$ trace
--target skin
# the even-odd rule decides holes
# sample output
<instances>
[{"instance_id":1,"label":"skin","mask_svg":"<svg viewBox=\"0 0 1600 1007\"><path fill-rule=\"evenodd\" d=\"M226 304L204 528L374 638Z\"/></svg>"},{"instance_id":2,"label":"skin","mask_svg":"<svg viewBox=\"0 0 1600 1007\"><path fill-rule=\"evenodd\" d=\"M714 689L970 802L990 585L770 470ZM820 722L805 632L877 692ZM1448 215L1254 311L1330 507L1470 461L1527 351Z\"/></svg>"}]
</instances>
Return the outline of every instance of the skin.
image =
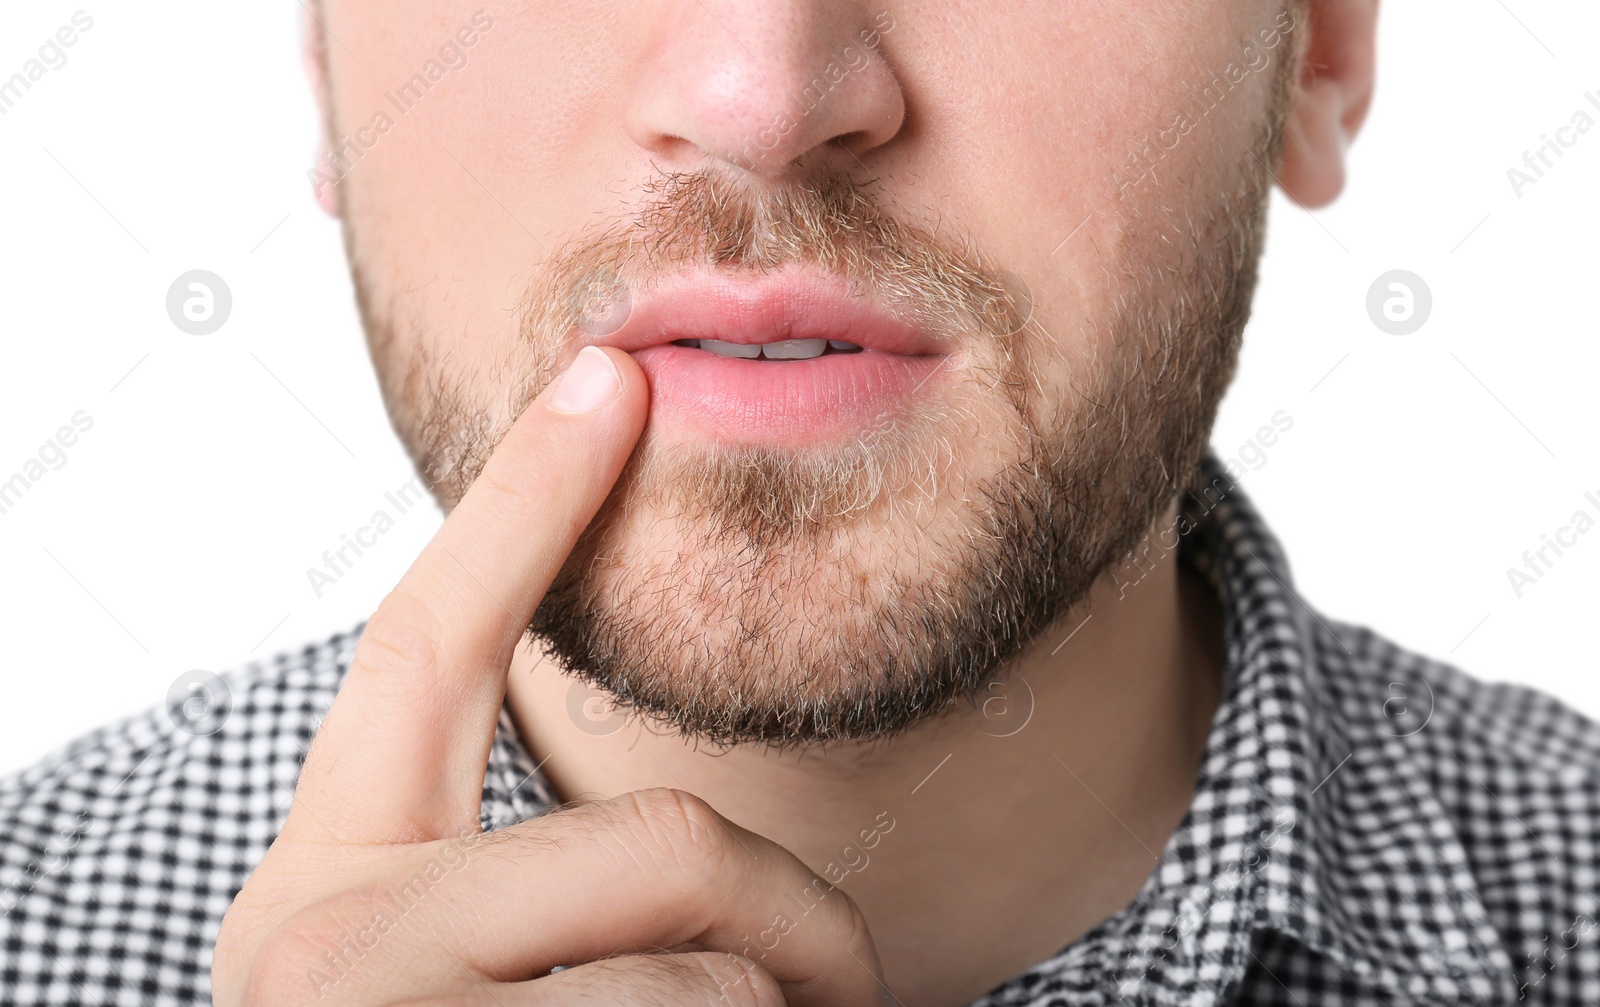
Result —
<instances>
[{"instance_id":1,"label":"skin","mask_svg":"<svg viewBox=\"0 0 1600 1007\"><path fill-rule=\"evenodd\" d=\"M1000 738L962 717L933 718L890 741L782 751L748 745L714 750L640 722L599 734L568 714L573 681L518 641L544 591L603 502L647 423L649 389L628 355L611 351L619 388L605 404L582 414L552 410L550 389L521 413L435 539L369 623L346 682L312 750L285 830L226 917L213 968L217 1003L571 1003L574 988L617 1002L730 1003L879 1004L888 988L907 1007L962 1005L1071 942L1133 898L1186 809L1220 686L1221 630L1215 600L1169 561L1124 593L1128 568L1106 568L1087 597L1021 654L1006 687L1013 704L1032 703L1026 728ZM1111 181L1129 153L1280 8L1266 0L1017 5L1001 14L932 1L898 5L880 55L759 162L737 157L742 137L770 122L802 75L869 26L880 7L849 2L594 4L571 1L507 7L454 71L318 199L362 235L353 250L392 312L423 321L374 351L404 359L424 349L450 377L503 402L506 318L535 264L656 171L719 166L758 186L861 165L878 177L892 212L924 227L948 226L1029 283L1043 330L1087 334L1051 345L1040 381L1058 401L1100 350L1084 322L1112 310L1138 221L1172 221L1227 183L1268 111L1267 75L1256 75L1128 192ZM1298 58L1275 179L1293 200L1320 207L1343 187L1344 154L1371 101L1376 0L1312 0L1278 55ZM325 109L345 128L361 124L473 11L437 0L329 0L313 32L313 76ZM489 742L502 701L560 796L581 806L476 838L479 796ZM306 973L430 858L446 860L445 879L322 997ZM828 897L776 941L751 942L886 812L894 822ZM1006 445L975 437L962 461L974 467Z\"/></svg>"}]
</instances>

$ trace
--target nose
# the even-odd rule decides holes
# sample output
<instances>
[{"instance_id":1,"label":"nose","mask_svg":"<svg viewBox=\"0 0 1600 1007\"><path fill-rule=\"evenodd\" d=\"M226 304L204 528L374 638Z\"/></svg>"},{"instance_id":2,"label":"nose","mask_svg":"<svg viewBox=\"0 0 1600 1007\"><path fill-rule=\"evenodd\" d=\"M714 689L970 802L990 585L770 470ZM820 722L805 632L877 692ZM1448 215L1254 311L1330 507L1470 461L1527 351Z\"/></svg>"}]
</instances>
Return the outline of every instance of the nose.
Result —
<instances>
[{"instance_id":1,"label":"nose","mask_svg":"<svg viewBox=\"0 0 1600 1007\"><path fill-rule=\"evenodd\" d=\"M884 55L882 46L895 27L890 13L869 13L853 0L670 0L656 4L657 17L629 103L626 128L631 139L663 166L687 169L703 166L708 158L756 175L777 178L844 166L895 137L906 119L904 94Z\"/></svg>"}]
</instances>

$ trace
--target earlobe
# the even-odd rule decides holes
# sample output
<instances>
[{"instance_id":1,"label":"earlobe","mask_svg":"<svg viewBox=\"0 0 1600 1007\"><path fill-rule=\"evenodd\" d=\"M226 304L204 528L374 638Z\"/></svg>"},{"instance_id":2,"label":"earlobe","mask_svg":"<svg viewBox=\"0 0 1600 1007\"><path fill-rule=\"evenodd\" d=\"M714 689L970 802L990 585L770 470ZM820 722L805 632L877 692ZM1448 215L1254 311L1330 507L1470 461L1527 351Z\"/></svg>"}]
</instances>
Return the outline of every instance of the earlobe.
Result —
<instances>
[{"instance_id":1,"label":"earlobe","mask_svg":"<svg viewBox=\"0 0 1600 1007\"><path fill-rule=\"evenodd\" d=\"M1316 209L1333 201L1345 185L1345 154L1364 120L1373 95L1375 66L1375 36L1378 0L1307 0L1309 39L1301 56L1300 68L1285 122L1278 182L1285 193L1303 206Z\"/></svg>"},{"instance_id":2,"label":"earlobe","mask_svg":"<svg viewBox=\"0 0 1600 1007\"><path fill-rule=\"evenodd\" d=\"M330 102L328 89L327 58L324 29L309 6L302 4L303 64L318 108L318 127L320 139L315 149L314 160L307 173L317 203L329 215L338 218L341 209L337 177L331 175L325 166L332 165Z\"/></svg>"},{"instance_id":3,"label":"earlobe","mask_svg":"<svg viewBox=\"0 0 1600 1007\"><path fill-rule=\"evenodd\" d=\"M1345 180L1345 156L1351 136L1347 136L1339 115L1340 95L1330 82L1323 80L1302 88L1296 97L1284 128L1281 164L1278 176L1279 185L1289 197L1309 209L1330 204L1341 193Z\"/></svg>"},{"instance_id":4,"label":"earlobe","mask_svg":"<svg viewBox=\"0 0 1600 1007\"><path fill-rule=\"evenodd\" d=\"M329 178L330 173L323 167L331 162L331 147L325 139L317 145L315 162L307 172L313 188L313 196L319 206L331 217L338 218L341 213L341 204L337 177Z\"/></svg>"}]
</instances>

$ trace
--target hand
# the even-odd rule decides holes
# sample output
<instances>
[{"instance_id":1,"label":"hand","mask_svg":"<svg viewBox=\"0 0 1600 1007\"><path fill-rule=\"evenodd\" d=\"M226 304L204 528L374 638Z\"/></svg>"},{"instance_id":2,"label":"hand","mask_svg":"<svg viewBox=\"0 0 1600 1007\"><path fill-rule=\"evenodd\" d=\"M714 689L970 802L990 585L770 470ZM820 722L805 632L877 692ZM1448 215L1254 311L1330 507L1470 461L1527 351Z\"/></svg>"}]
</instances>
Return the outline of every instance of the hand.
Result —
<instances>
[{"instance_id":1,"label":"hand","mask_svg":"<svg viewBox=\"0 0 1600 1007\"><path fill-rule=\"evenodd\" d=\"M286 826L225 916L212 967L215 1003L224 1007L416 1003L510 1007L576 1003L857 1007L885 1002L876 952L858 908L781 847L729 823L694 795L652 790L581 805L484 835L479 825L481 790L514 648L550 582L609 492L642 431L649 403L644 375L621 351L589 349L524 411L442 528L368 622L346 678L306 760ZM774 916L806 889L827 894L802 920L774 933ZM757 963L735 953L763 948Z\"/></svg>"}]
</instances>

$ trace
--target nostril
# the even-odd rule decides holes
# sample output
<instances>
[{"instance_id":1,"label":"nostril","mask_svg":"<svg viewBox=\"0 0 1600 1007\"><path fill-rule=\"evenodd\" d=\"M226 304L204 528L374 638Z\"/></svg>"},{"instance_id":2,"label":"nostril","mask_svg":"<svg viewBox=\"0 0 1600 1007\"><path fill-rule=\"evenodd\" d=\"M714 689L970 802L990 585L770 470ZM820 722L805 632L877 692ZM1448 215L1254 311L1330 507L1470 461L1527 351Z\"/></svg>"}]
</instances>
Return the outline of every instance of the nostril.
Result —
<instances>
[{"instance_id":1,"label":"nostril","mask_svg":"<svg viewBox=\"0 0 1600 1007\"><path fill-rule=\"evenodd\" d=\"M698 149L696 144L684 137L668 133L658 133L649 145L652 152L669 161L676 161L683 158L694 158Z\"/></svg>"},{"instance_id":2,"label":"nostril","mask_svg":"<svg viewBox=\"0 0 1600 1007\"><path fill-rule=\"evenodd\" d=\"M896 135L905 116L905 95L879 44L894 22L890 19L857 24L854 16L839 16L832 3L742 3L738 0L699 0L706 18L683 23L662 18L640 58L631 87L626 121L629 139L663 160L662 168L700 167L708 156L750 174L776 179L845 167ZM742 44L728 45L730 33Z\"/></svg>"}]
</instances>

